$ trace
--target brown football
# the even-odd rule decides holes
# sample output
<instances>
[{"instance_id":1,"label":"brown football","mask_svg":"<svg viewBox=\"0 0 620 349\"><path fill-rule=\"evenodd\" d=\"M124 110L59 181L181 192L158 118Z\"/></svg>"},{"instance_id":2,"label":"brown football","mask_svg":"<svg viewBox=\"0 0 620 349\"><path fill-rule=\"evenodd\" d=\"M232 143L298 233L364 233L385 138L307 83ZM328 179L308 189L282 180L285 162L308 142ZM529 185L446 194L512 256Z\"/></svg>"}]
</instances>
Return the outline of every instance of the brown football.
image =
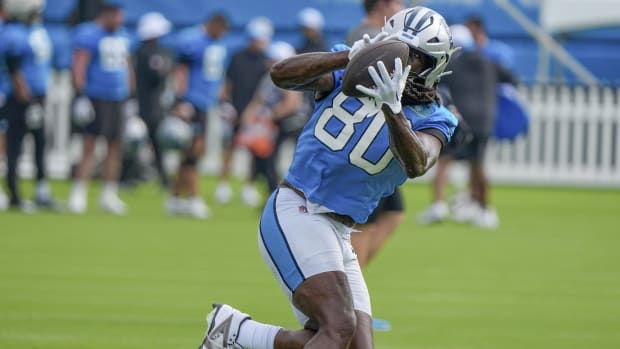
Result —
<instances>
[{"instance_id":1,"label":"brown football","mask_svg":"<svg viewBox=\"0 0 620 349\"><path fill-rule=\"evenodd\" d=\"M368 87L374 87L374 83L367 69L372 65L378 72L377 63L382 60L388 71L392 73L395 67L394 63L396 58L400 57L404 68L409 62L409 47L406 43L393 39L380 41L364 48L347 64L343 78L342 85L342 91L345 95L355 97L364 97L366 96L355 88L357 84Z\"/></svg>"}]
</instances>

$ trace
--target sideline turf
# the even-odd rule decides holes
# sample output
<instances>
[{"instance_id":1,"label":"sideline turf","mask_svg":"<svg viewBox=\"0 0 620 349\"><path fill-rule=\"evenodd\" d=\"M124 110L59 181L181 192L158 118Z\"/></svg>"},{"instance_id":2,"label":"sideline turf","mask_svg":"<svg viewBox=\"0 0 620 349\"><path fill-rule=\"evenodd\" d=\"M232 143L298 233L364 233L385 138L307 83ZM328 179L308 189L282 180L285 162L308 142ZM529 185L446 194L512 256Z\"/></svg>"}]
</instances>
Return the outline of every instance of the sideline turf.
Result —
<instances>
[{"instance_id":1,"label":"sideline turf","mask_svg":"<svg viewBox=\"0 0 620 349\"><path fill-rule=\"evenodd\" d=\"M295 325L290 309L260 257L256 245L257 210L249 210L238 204L213 208L214 218L205 222L166 217L162 212L162 193L152 185L124 194L132 213L126 217L112 217L96 212L96 190L91 190L91 212L84 216L45 214L27 216L15 213L0 213L0 349L42 348L49 349L196 348L204 330L204 317L213 301L228 302L252 314L255 319L290 326ZM392 321L393 331L376 335L377 348L531 349L620 348L620 229L617 222L620 211L620 191L497 187L493 196L502 220L502 229L490 232L452 224L429 227L418 227L411 217L426 205L429 194L427 185L410 185L405 188L409 217L386 248L366 272L376 316ZM66 197L68 185L58 182L53 186L59 197ZM215 182L206 179L204 192L213 193Z\"/></svg>"}]
</instances>

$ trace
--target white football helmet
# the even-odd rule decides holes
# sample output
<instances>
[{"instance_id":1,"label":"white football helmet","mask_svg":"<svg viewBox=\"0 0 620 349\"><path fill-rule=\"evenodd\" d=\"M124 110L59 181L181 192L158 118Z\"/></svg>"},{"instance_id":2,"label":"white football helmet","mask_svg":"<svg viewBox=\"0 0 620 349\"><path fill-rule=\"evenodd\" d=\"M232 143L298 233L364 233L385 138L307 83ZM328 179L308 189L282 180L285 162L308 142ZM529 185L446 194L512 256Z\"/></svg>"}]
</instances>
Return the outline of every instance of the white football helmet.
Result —
<instances>
[{"instance_id":1,"label":"white football helmet","mask_svg":"<svg viewBox=\"0 0 620 349\"><path fill-rule=\"evenodd\" d=\"M432 87L439 80L440 76L450 74L444 71L453 53L458 50L453 44L450 30L443 17L438 13L428 8L421 6L411 8L403 9L387 20L382 30L390 34L389 38L393 38L407 43L411 48L431 58L432 64L430 68L417 75L423 80L426 87Z\"/></svg>"},{"instance_id":2,"label":"white football helmet","mask_svg":"<svg viewBox=\"0 0 620 349\"><path fill-rule=\"evenodd\" d=\"M3 0L3 8L8 18L11 19L23 22L29 22L34 14L42 12L45 6L45 0Z\"/></svg>"},{"instance_id":3,"label":"white football helmet","mask_svg":"<svg viewBox=\"0 0 620 349\"><path fill-rule=\"evenodd\" d=\"M189 123L176 116L166 116L162 121L158 127L157 134L157 139L161 147L166 150L184 150L189 148L193 135L193 131Z\"/></svg>"},{"instance_id":4,"label":"white football helmet","mask_svg":"<svg viewBox=\"0 0 620 349\"><path fill-rule=\"evenodd\" d=\"M146 142L148 134L148 130L146 125L142 119L138 116L134 115L129 115L125 121L123 136L123 150L128 154L132 154L136 152L142 144Z\"/></svg>"}]
</instances>

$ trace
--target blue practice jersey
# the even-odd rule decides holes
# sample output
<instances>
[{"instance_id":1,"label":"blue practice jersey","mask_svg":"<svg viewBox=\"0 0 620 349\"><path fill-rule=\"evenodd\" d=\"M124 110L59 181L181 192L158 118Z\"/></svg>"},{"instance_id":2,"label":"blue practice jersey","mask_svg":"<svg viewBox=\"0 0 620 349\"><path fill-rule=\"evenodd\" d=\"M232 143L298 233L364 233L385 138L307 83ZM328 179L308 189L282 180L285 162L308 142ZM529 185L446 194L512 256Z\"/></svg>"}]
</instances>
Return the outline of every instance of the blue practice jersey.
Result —
<instances>
[{"instance_id":1,"label":"blue practice jersey","mask_svg":"<svg viewBox=\"0 0 620 349\"><path fill-rule=\"evenodd\" d=\"M89 22L81 25L76 29L74 40L74 48L89 51L91 58L87 70L86 84L84 94L93 98L111 101L122 101L129 97L129 71L130 41L124 29L119 29L114 32L105 31L97 22Z\"/></svg>"},{"instance_id":2,"label":"blue practice jersey","mask_svg":"<svg viewBox=\"0 0 620 349\"><path fill-rule=\"evenodd\" d=\"M187 29L179 34L177 46L177 58L180 63L186 64L189 68L189 80L185 96L178 96L190 102L201 111L205 111L209 108L214 105L218 98L219 92L225 72L225 65L227 60L228 52L227 48L221 41L212 39L204 30L202 26Z\"/></svg>"},{"instance_id":3,"label":"blue practice jersey","mask_svg":"<svg viewBox=\"0 0 620 349\"><path fill-rule=\"evenodd\" d=\"M0 40L2 43L2 52L4 59L4 65L13 60L20 63L17 68L21 71L28 86L34 96L46 96L51 74L52 48L52 44L47 32L43 26L38 24L31 25L15 22L8 22L3 28ZM10 82L10 78L8 74L1 79L7 79L5 87L8 95L12 94L12 88Z\"/></svg>"},{"instance_id":4,"label":"blue practice jersey","mask_svg":"<svg viewBox=\"0 0 620 349\"><path fill-rule=\"evenodd\" d=\"M299 138L292 164L285 176L286 180L304 192L308 200L340 214L348 215L360 224L366 222L369 215L376 207L381 198L392 194L397 187L406 181L407 176L389 148L389 133L383 113L371 98L362 98L348 97L341 92L343 69L333 73L335 84L333 91L327 96L317 101L313 115L304 128ZM443 106L433 103L419 106L405 106L402 111L411 124L413 130L435 129L443 134L449 142L457 123L456 118Z\"/></svg>"}]
</instances>

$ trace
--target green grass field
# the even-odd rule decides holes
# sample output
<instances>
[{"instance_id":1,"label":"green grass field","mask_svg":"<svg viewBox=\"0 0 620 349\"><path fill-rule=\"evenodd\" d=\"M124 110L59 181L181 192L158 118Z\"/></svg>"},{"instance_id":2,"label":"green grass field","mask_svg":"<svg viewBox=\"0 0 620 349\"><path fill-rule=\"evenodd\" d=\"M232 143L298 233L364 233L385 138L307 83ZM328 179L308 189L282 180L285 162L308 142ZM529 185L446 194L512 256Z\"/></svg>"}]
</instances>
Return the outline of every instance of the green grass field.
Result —
<instances>
[{"instance_id":1,"label":"green grass field","mask_svg":"<svg viewBox=\"0 0 620 349\"><path fill-rule=\"evenodd\" d=\"M204 317L214 301L230 303L252 315L257 320L288 326L296 326L290 308L256 250L258 212L236 205L213 207L214 217L205 222L166 217L162 212L163 194L152 185L124 194L132 211L128 217L111 217L95 210L96 190L91 190L91 212L83 216L44 214L28 216L16 213L0 213L0 349L42 348L49 349L197 348L205 327ZM426 185L405 186L409 217L366 273L376 316L392 321L393 331L376 334L377 349L416 348L457 349L523 349L620 348L620 191L500 187L492 194L503 224L499 231L484 231L448 223L431 227L419 227L411 218L429 202L429 191ZM68 185L59 182L54 186L58 197L67 197ZM212 193L215 182L206 180L205 192Z\"/></svg>"}]
</instances>

